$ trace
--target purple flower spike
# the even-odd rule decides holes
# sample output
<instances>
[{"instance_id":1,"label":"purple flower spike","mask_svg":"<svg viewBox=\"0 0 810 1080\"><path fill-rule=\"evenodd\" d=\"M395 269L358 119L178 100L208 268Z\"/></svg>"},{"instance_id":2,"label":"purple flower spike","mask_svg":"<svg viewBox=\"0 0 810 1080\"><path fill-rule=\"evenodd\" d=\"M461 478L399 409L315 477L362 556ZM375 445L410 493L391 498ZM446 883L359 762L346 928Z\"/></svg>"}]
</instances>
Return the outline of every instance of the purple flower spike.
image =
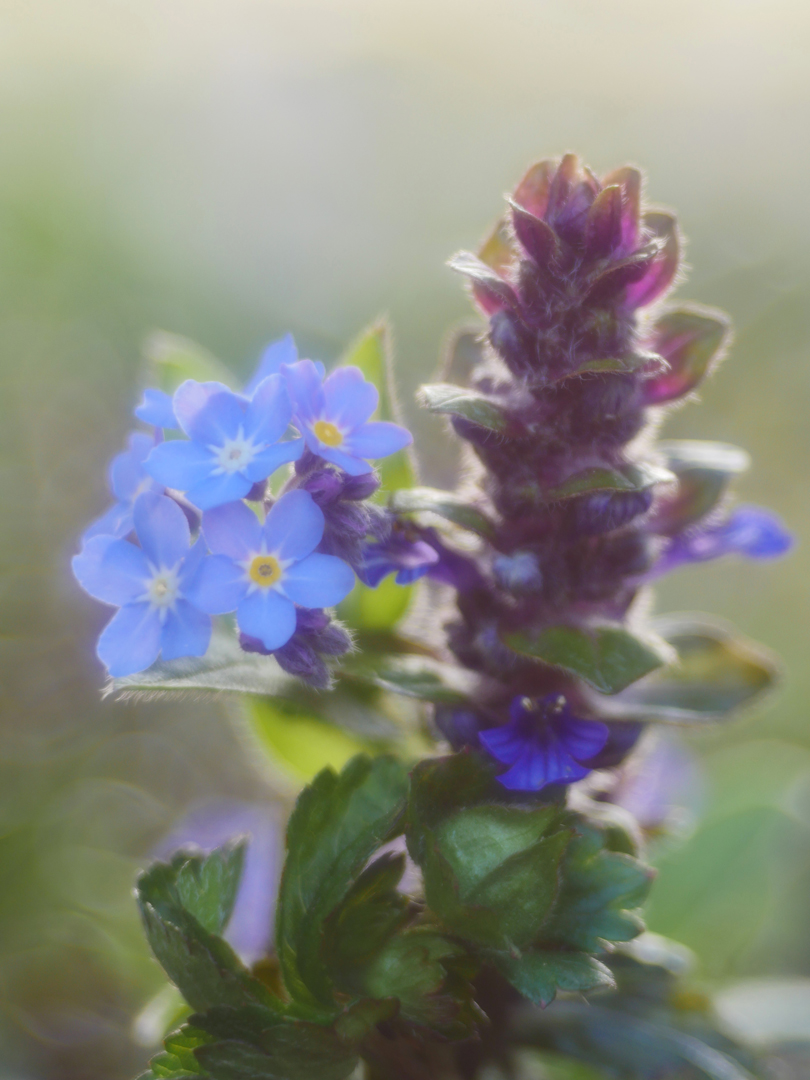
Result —
<instances>
[{"instance_id":1,"label":"purple flower spike","mask_svg":"<svg viewBox=\"0 0 810 1080\"><path fill-rule=\"evenodd\" d=\"M497 779L507 789L520 791L539 791L551 783L570 783L584 778L591 770L583 764L600 752L608 739L608 727L603 723L579 719L572 714L563 695L550 694L536 702L526 698L515 698L510 707L510 722L498 728L484 730L479 733L480 742L496 760L511 767Z\"/></svg>"},{"instance_id":2,"label":"purple flower spike","mask_svg":"<svg viewBox=\"0 0 810 1080\"><path fill-rule=\"evenodd\" d=\"M793 544L793 538L776 514L756 506L740 506L733 511L725 521L704 525L698 529L673 537L664 549L649 576L658 577L684 564L711 560L729 554L737 554L756 559L767 559L779 557L787 552Z\"/></svg>"},{"instance_id":3,"label":"purple flower spike","mask_svg":"<svg viewBox=\"0 0 810 1080\"><path fill-rule=\"evenodd\" d=\"M185 381L174 394L173 406L180 425L191 441L175 440L156 446L145 464L146 471L164 485L184 492L194 505L205 510L244 498L256 482L266 479L281 465L297 459L305 447L302 439L279 443L292 418L292 407L282 376L273 374L260 382L250 400L235 394L221 383Z\"/></svg>"},{"instance_id":4,"label":"purple flower spike","mask_svg":"<svg viewBox=\"0 0 810 1080\"><path fill-rule=\"evenodd\" d=\"M366 380L359 368L352 366L339 367L324 380L317 366L311 360L304 360L284 369L295 412L295 421L302 433L308 447L313 453L343 469L349 475L357 476L373 471L368 459L384 458L411 444L412 436L406 429L394 423L382 421L368 422L377 407L379 395L375 386Z\"/></svg>"},{"instance_id":5,"label":"purple flower spike","mask_svg":"<svg viewBox=\"0 0 810 1080\"><path fill-rule=\"evenodd\" d=\"M156 444L154 436L135 431L129 438L129 449L115 456L109 466L108 477L109 486L117 501L107 512L89 526L82 536L82 544L96 536L126 537L133 529L133 505L136 498L145 491L154 490L162 494L162 489L144 470L144 461Z\"/></svg>"},{"instance_id":6,"label":"purple flower spike","mask_svg":"<svg viewBox=\"0 0 810 1080\"><path fill-rule=\"evenodd\" d=\"M212 615L236 610L240 632L259 640L268 651L279 649L291 638L296 628L296 605L306 608L320 608L334 606L350 592L354 584L354 574L350 567L337 557L315 552L324 532L324 516L307 491L295 490L283 495L271 509L262 525L253 512L239 501L206 511L203 516L203 534L214 556L203 563L191 594L194 602Z\"/></svg>"},{"instance_id":7,"label":"purple flower spike","mask_svg":"<svg viewBox=\"0 0 810 1080\"><path fill-rule=\"evenodd\" d=\"M189 587L205 557L205 546L200 539L191 548L188 522L180 507L168 497L152 492L138 496L133 509L134 528L141 546L110 536L94 536L72 562L73 571L80 584L94 598L121 608L102 633L97 646L97 654L114 678L131 675L150 667L161 652L164 660L205 655L211 635L211 619L188 600Z\"/></svg>"},{"instance_id":8,"label":"purple flower spike","mask_svg":"<svg viewBox=\"0 0 810 1080\"><path fill-rule=\"evenodd\" d=\"M363 550L363 562L356 572L365 585L376 588L389 573L396 573L396 582L401 585L408 585L423 577L439 560L439 553L423 540L416 537L410 537L401 529L395 527L390 536L384 543L368 543Z\"/></svg>"},{"instance_id":9,"label":"purple flower spike","mask_svg":"<svg viewBox=\"0 0 810 1080\"><path fill-rule=\"evenodd\" d=\"M174 430L178 429L178 423L175 415L171 396L163 391L148 387L144 392L143 400L134 411L135 417L145 423L160 428Z\"/></svg>"}]
</instances>

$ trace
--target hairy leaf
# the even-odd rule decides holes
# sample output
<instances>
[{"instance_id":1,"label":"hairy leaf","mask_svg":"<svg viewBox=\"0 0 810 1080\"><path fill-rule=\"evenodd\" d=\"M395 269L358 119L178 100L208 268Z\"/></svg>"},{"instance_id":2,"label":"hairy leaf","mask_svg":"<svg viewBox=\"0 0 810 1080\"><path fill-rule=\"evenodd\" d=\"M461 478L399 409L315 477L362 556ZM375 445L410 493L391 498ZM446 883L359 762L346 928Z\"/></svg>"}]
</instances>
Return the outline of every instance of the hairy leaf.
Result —
<instances>
[{"instance_id":1,"label":"hairy leaf","mask_svg":"<svg viewBox=\"0 0 810 1080\"><path fill-rule=\"evenodd\" d=\"M647 676L612 698L594 698L595 707L600 714L609 717L680 723L697 723L724 719L738 710L753 705L777 684L780 672L778 660L769 651L743 637L729 624L717 619L687 614L673 614L653 620L653 628L676 649L677 658L674 662Z\"/></svg>"},{"instance_id":2,"label":"hairy leaf","mask_svg":"<svg viewBox=\"0 0 810 1080\"><path fill-rule=\"evenodd\" d=\"M625 492L645 490L657 483L667 483L675 481L675 476L669 470L644 462L624 465L618 468L600 467L591 467L569 477L563 482L544 491L544 497L549 501L558 501L602 491L620 491Z\"/></svg>"},{"instance_id":3,"label":"hairy leaf","mask_svg":"<svg viewBox=\"0 0 810 1080\"><path fill-rule=\"evenodd\" d=\"M652 334L651 347L663 356L669 365L669 370L644 384L645 401L650 404L660 404L681 398L696 388L721 359L731 334L728 318L722 312L697 305L689 305L668 312L656 321Z\"/></svg>"},{"instance_id":4,"label":"hairy leaf","mask_svg":"<svg viewBox=\"0 0 810 1080\"><path fill-rule=\"evenodd\" d=\"M598 988L615 986L614 978L609 968L594 958L582 952L547 950L533 948L519 955L504 953L493 953L487 957L519 992L535 1004L545 1006L553 1000L559 990L584 992Z\"/></svg>"},{"instance_id":5,"label":"hairy leaf","mask_svg":"<svg viewBox=\"0 0 810 1080\"><path fill-rule=\"evenodd\" d=\"M562 669L582 679L595 689L605 694L615 694L662 665L666 659L666 652L657 641L638 638L620 625L605 624L586 628L567 626L551 626L534 635L521 631L503 634L504 643L516 652Z\"/></svg>"},{"instance_id":6,"label":"hairy leaf","mask_svg":"<svg viewBox=\"0 0 810 1080\"><path fill-rule=\"evenodd\" d=\"M494 532L494 525L487 516L463 498L452 492L423 487L418 487L395 493L391 500L391 507L395 512L405 514L409 513L430 512L447 519L457 526L485 537L491 537Z\"/></svg>"},{"instance_id":7,"label":"hairy leaf","mask_svg":"<svg viewBox=\"0 0 810 1080\"><path fill-rule=\"evenodd\" d=\"M435 383L422 386L418 393L418 401L431 412L453 416L459 416L493 432L502 432L506 430L507 422L503 409L489 396L478 391L446 383Z\"/></svg>"},{"instance_id":8,"label":"hairy leaf","mask_svg":"<svg viewBox=\"0 0 810 1080\"><path fill-rule=\"evenodd\" d=\"M371 854L393 834L404 812L407 780L404 767L394 758L357 756L337 775L330 769L324 769L300 795L288 826L287 839L288 852L280 888L276 927L277 952L288 992L298 1001L331 1003L332 987L321 952L321 937L325 921L343 900Z\"/></svg>"}]
</instances>

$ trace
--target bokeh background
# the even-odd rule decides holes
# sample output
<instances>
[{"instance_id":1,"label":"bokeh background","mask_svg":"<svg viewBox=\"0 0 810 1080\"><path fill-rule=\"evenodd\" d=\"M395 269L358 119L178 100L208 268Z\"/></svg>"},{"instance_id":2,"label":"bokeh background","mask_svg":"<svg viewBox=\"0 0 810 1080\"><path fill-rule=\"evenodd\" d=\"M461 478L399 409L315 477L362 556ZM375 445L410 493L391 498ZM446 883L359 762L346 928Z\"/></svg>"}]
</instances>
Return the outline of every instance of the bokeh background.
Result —
<instances>
[{"instance_id":1,"label":"bokeh background","mask_svg":"<svg viewBox=\"0 0 810 1080\"><path fill-rule=\"evenodd\" d=\"M745 996L762 979L790 977L794 1024L800 1024L810 978L810 500L810 242L810 6L794 0L315 0L1 0L0 10L0 1070L2 1078L125 1078L136 1074L149 1051L130 1037L132 1018L163 982L142 941L130 889L138 866L188 810L211 798L269 803L274 795L217 703L125 704L100 701L102 673L91 646L106 613L80 594L67 563L83 525L106 506L103 465L122 444L138 389L141 342L154 326L190 336L246 374L265 342L291 328L305 353L331 361L368 321L385 312L393 320L402 403L419 436L427 481L448 482L440 423L416 415L412 390L434 369L448 329L471 315L462 287L443 261L481 237L528 162L575 149L599 172L629 161L645 167L650 199L678 209L693 270L678 295L727 308L736 326L736 347L701 398L669 418L669 435L723 439L749 449L756 466L738 485L742 497L777 508L800 538L790 560L758 567L729 562L681 571L659 590L658 608L715 610L784 655L785 688L759 712L724 729L687 735L697 760L677 838L659 845L649 923L695 949L706 985Z\"/></svg>"}]
</instances>

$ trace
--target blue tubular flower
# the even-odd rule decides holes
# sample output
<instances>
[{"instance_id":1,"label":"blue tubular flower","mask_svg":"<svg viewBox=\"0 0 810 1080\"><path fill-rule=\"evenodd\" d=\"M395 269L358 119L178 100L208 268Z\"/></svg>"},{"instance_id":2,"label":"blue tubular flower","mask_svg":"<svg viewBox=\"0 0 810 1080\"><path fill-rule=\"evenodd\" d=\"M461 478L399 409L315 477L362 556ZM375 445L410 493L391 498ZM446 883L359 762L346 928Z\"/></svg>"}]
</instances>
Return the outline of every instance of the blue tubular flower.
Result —
<instances>
[{"instance_id":1,"label":"blue tubular flower","mask_svg":"<svg viewBox=\"0 0 810 1080\"><path fill-rule=\"evenodd\" d=\"M317 365L309 360L303 360L284 369L295 412L295 422L301 431L308 447L313 453L336 465L352 476L372 472L368 459L384 458L411 444L412 436L406 429L394 423L384 421L368 422L377 407L379 395L375 386L366 380L359 368L352 366L339 367L324 380Z\"/></svg>"},{"instance_id":2,"label":"blue tubular flower","mask_svg":"<svg viewBox=\"0 0 810 1080\"><path fill-rule=\"evenodd\" d=\"M211 619L187 600L189 586L203 562L205 547L200 539L191 549L188 523L180 507L167 497L150 491L138 497L133 508L134 527L141 546L110 536L94 536L72 562L73 571L80 584L92 597L121 608L99 637L97 652L112 676L121 677L139 672L151 666L161 652L164 660L205 655L211 635Z\"/></svg>"},{"instance_id":3,"label":"blue tubular flower","mask_svg":"<svg viewBox=\"0 0 810 1080\"><path fill-rule=\"evenodd\" d=\"M354 574L350 567L337 557L314 552L322 537L324 528L324 515L307 492L296 490L283 495L269 512L263 526L243 503L232 503L207 511L203 516L203 534L215 557L205 560L192 591L193 600L202 609L212 614L236 611L241 633L259 640L269 652L279 648L291 638L296 628L296 605L306 608L330 607L344 598L354 586Z\"/></svg>"},{"instance_id":4,"label":"blue tubular flower","mask_svg":"<svg viewBox=\"0 0 810 1080\"><path fill-rule=\"evenodd\" d=\"M792 547L793 539L777 515L756 506L739 506L726 519L718 523L705 524L695 530L675 536L668 543L648 576L657 577L684 564L711 560L729 554L737 554L756 559L776 558L786 553Z\"/></svg>"},{"instance_id":5,"label":"blue tubular flower","mask_svg":"<svg viewBox=\"0 0 810 1080\"><path fill-rule=\"evenodd\" d=\"M191 440L166 442L156 447L145 464L146 471L165 486L186 492L188 499L202 511L245 497L256 482L265 479L281 465L297 459L305 447L302 439L279 443L292 417L292 407L282 376L271 375L260 383L249 400L235 394L221 383L187 381L178 388L173 399L174 410L181 427Z\"/></svg>"},{"instance_id":6,"label":"blue tubular flower","mask_svg":"<svg viewBox=\"0 0 810 1080\"><path fill-rule=\"evenodd\" d=\"M154 388L146 388L144 392L144 399L134 411L135 417L145 423L160 428L174 430L178 429L178 423L175 415L171 396L165 392Z\"/></svg>"},{"instance_id":7,"label":"blue tubular flower","mask_svg":"<svg viewBox=\"0 0 810 1080\"><path fill-rule=\"evenodd\" d=\"M389 573L396 573L396 582L401 585L411 584L429 572L430 568L439 562L439 555L436 550L417 536L410 538L403 529L395 527L388 539L384 541L366 544L363 550L363 564L357 568L358 576L363 583L375 589Z\"/></svg>"},{"instance_id":8,"label":"blue tubular flower","mask_svg":"<svg viewBox=\"0 0 810 1080\"><path fill-rule=\"evenodd\" d=\"M82 537L82 544L96 536L124 537L133 530L133 504L138 495L150 490L163 491L144 470L145 459L157 443L154 437L141 432L133 432L129 438L129 449L115 456L109 466L108 475L109 486L117 502L86 529Z\"/></svg>"},{"instance_id":9,"label":"blue tubular flower","mask_svg":"<svg viewBox=\"0 0 810 1080\"><path fill-rule=\"evenodd\" d=\"M481 731L479 737L481 744L498 761L511 767L497 779L507 789L520 791L538 791L552 783L570 783L584 778L591 770L583 764L600 752L607 741L609 728L603 723L579 719L572 714L563 695L551 694L536 702L526 698L515 698L510 707L510 722L500 727Z\"/></svg>"}]
</instances>

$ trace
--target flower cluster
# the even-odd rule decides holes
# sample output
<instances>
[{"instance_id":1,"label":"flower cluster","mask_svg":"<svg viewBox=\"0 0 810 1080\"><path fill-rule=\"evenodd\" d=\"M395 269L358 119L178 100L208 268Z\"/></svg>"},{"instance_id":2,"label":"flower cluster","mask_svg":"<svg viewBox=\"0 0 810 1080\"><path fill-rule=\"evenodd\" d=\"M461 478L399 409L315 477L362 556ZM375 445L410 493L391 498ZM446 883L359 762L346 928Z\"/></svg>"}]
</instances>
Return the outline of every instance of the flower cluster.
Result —
<instances>
[{"instance_id":1,"label":"flower cluster","mask_svg":"<svg viewBox=\"0 0 810 1080\"><path fill-rule=\"evenodd\" d=\"M351 640L323 609L336 605L352 590L368 537L384 538L391 523L381 509L365 502L380 485L371 462L402 449L412 441L409 432L395 423L370 420L378 405L378 392L357 367L339 367L327 376L322 365L299 359L290 335L267 348L254 375L240 394L217 382L184 381L172 395L149 388L134 415L155 430L131 434L128 450L112 460L109 479L116 503L83 534L81 552L73 560L74 575L90 595L119 609L99 638L98 654L112 676L123 677L149 668L161 655L163 660L204 656L210 641L213 615L235 613L242 649L275 655L282 667L320 686L329 681L323 657L347 651ZM296 463L277 497L270 496L268 482L282 466Z\"/></svg>"},{"instance_id":2,"label":"flower cluster","mask_svg":"<svg viewBox=\"0 0 810 1080\"><path fill-rule=\"evenodd\" d=\"M469 443L478 460L478 490L465 507L489 519L476 553L450 553L421 532L394 531L388 541L370 546L363 572L370 582L395 569L404 581L426 573L456 586L458 608L447 628L449 644L458 661L481 677L472 708L438 708L436 721L453 746L476 745L510 769L501 776L503 786L529 792L580 778L592 767L617 764L641 732L641 723L614 723L617 707L603 711L593 688L609 695L621 690L624 659L642 675L667 661L630 631L632 610L645 583L678 566L733 553L759 559L780 555L790 547L790 536L775 515L755 507L726 508L726 484L748 459L742 451L712 443L654 444L646 435L668 404L688 396L723 356L730 335L725 315L697 305L656 308L653 316L638 313L663 298L677 279L680 237L673 215L643 207L641 176L634 168L622 168L600 180L569 155L532 166L513 194L508 211L476 255L461 252L450 264L467 277L474 301L488 321L487 337L467 388L448 384L422 388L424 404L450 416L455 432Z\"/></svg>"}]
</instances>

